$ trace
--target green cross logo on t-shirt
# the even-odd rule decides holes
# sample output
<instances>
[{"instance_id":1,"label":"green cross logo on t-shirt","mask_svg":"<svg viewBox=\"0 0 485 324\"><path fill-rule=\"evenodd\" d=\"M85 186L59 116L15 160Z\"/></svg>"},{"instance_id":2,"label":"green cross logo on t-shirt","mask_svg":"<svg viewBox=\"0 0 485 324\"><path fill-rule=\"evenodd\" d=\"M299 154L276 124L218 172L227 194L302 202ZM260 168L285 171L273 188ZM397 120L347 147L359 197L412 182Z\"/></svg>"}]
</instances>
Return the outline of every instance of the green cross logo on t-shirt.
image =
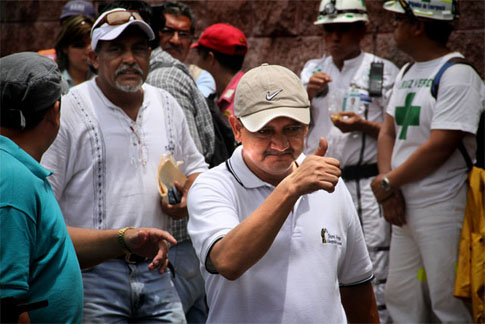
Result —
<instances>
[{"instance_id":1,"label":"green cross logo on t-shirt","mask_svg":"<svg viewBox=\"0 0 485 324\"><path fill-rule=\"evenodd\" d=\"M406 97L405 102L405 106L400 106L396 107L395 117L397 125L402 126L400 134L398 139L404 140L406 139L408 126L419 126L420 106L410 106L414 98L416 93L409 93Z\"/></svg>"}]
</instances>

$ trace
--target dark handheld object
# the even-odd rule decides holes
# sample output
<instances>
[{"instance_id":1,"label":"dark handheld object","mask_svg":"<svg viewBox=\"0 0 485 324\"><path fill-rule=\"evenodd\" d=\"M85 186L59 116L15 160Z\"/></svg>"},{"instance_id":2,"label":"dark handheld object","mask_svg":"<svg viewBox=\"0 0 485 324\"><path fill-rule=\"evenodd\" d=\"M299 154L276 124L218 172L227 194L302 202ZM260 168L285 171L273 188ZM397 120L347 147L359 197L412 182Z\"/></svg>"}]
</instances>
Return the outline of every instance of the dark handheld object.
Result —
<instances>
[{"instance_id":1,"label":"dark handheld object","mask_svg":"<svg viewBox=\"0 0 485 324\"><path fill-rule=\"evenodd\" d=\"M0 323L18 323L18 318L20 314L48 306L48 301L46 300L39 301L26 304L18 300L13 297L8 297L0 299Z\"/></svg>"},{"instance_id":2,"label":"dark handheld object","mask_svg":"<svg viewBox=\"0 0 485 324\"><path fill-rule=\"evenodd\" d=\"M171 205L180 203L181 199L180 193L179 192L175 186L172 186L168 191L168 200Z\"/></svg>"},{"instance_id":3,"label":"dark handheld object","mask_svg":"<svg viewBox=\"0 0 485 324\"><path fill-rule=\"evenodd\" d=\"M382 95L383 79L383 70L384 64L381 62L372 62L371 64L369 76L369 96L372 97L381 97Z\"/></svg>"}]
</instances>

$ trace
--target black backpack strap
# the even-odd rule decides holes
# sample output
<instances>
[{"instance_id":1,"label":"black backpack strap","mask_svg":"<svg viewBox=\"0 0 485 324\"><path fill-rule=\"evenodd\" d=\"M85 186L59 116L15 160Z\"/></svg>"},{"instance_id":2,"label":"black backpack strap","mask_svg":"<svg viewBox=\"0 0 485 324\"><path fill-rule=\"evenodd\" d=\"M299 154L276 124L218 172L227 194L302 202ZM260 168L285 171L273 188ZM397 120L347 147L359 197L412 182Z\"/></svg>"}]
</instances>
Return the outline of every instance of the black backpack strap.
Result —
<instances>
[{"instance_id":1,"label":"black backpack strap","mask_svg":"<svg viewBox=\"0 0 485 324\"><path fill-rule=\"evenodd\" d=\"M473 163L462 141L462 142L459 143L458 149L462 155L466 163L468 170L471 170L473 166Z\"/></svg>"}]
</instances>

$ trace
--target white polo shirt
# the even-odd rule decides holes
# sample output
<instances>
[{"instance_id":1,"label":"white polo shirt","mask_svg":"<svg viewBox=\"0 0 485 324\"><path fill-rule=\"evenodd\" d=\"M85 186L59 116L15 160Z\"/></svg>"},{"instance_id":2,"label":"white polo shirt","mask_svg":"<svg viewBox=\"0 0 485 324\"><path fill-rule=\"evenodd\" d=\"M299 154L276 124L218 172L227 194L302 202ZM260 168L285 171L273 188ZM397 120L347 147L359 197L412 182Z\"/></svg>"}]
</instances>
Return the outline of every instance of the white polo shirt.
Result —
<instances>
[{"instance_id":1,"label":"white polo shirt","mask_svg":"<svg viewBox=\"0 0 485 324\"><path fill-rule=\"evenodd\" d=\"M271 194L275 187L260 179L249 170L242 158L242 147L237 147L229 161L200 175L191 188L188 199L188 205L190 216L188 230L201 263L201 272L205 280L209 309L208 323L300 323L347 322L340 298L339 286L360 283L372 279L372 265L368 255L359 221L349 193L341 180L334 193L330 194L322 190L300 197L265 256L238 279L231 282L218 274L209 273L204 265L208 254L213 244L242 222ZM298 160L300 164L306 156L302 154Z\"/></svg>"},{"instance_id":2,"label":"white polo shirt","mask_svg":"<svg viewBox=\"0 0 485 324\"><path fill-rule=\"evenodd\" d=\"M144 97L135 122L127 116L121 108L116 106L106 98L93 79L73 88L62 98L61 125L57 138L42 158L42 165L55 172L49 178L64 215L67 225L86 228L103 229L119 228L129 226L168 229L169 217L162 213L157 181L158 164L163 153L172 153L176 160L184 160L180 170L186 175L205 171L207 167L203 157L198 151L190 135L183 111L173 97L164 90L143 84Z\"/></svg>"}]
</instances>

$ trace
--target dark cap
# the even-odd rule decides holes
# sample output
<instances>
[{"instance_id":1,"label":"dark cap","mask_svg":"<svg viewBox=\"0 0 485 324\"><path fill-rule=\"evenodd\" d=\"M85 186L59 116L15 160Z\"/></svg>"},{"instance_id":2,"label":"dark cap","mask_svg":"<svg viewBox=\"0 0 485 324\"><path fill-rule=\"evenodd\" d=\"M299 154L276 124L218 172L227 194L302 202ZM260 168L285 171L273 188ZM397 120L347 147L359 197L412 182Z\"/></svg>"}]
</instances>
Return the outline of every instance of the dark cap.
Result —
<instances>
[{"instance_id":1,"label":"dark cap","mask_svg":"<svg viewBox=\"0 0 485 324\"><path fill-rule=\"evenodd\" d=\"M60 99L61 95L67 93L69 88L56 63L51 59L34 52L22 52L0 58L0 107L2 119L2 126L23 129L25 126L25 116L48 109L53 106L56 101Z\"/></svg>"},{"instance_id":2,"label":"dark cap","mask_svg":"<svg viewBox=\"0 0 485 324\"><path fill-rule=\"evenodd\" d=\"M73 1L69 1L64 7L61 14L59 19L63 19L68 17L71 16L78 15L82 15L95 19L96 15L95 10L93 4L87 1L79 0L75 0Z\"/></svg>"}]
</instances>

